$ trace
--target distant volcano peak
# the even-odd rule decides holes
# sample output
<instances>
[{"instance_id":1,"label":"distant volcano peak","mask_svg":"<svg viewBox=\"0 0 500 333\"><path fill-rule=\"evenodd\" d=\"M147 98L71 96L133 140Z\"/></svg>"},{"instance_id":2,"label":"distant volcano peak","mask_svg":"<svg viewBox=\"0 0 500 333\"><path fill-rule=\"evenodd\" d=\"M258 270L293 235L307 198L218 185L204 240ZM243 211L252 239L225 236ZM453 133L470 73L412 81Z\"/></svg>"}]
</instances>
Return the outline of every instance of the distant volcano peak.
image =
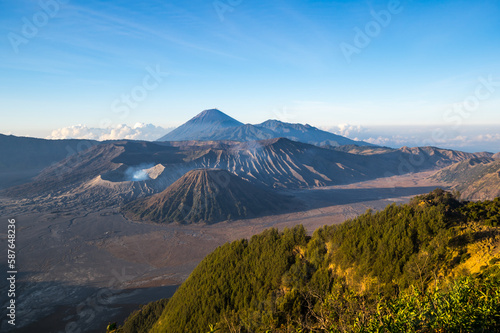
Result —
<instances>
[{"instance_id":1,"label":"distant volcano peak","mask_svg":"<svg viewBox=\"0 0 500 333\"><path fill-rule=\"evenodd\" d=\"M217 109L209 109L203 111L176 129L159 139L159 141L180 141L196 139L201 137L204 138L208 138L215 132L226 129L235 127L239 127L244 124Z\"/></svg>"},{"instance_id":2,"label":"distant volcano peak","mask_svg":"<svg viewBox=\"0 0 500 333\"><path fill-rule=\"evenodd\" d=\"M298 123L288 123L278 120L268 120L260 124L253 125L249 124L244 124L231 117L217 109L208 109L200 113L179 127L157 140L158 141L184 141L195 140L208 141L227 140L245 142L249 141L262 140L283 137L296 141L322 146L327 145L333 146L348 145L371 145L371 144L359 141L355 141L329 132L323 131L315 127Z\"/></svg>"},{"instance_id":3,"label":"distant volcano peak","mask_svg":"<svg viewBox=\"0 0 500 333\"><path fill-rule=\"evenodd\" d=\"M240 126L244 124L231 117L221 111L217 109L208 109L203 111L191 119L190 121L195 122L214 123L218 123L220 124L225 123L231 126Z\"/></svg>"},{"instance_id":4,"label":"distant volcano peak","mask_svg":"<svg viewBox=\"0 0 500 333\"><path fill-rule=\"evenodd\" d=\"M204 110L195 116L193 119L200 118L232 118L226 114L218 109L214 109L216 108L212 109L208 109Z\"/></svg>"}]
</instances>

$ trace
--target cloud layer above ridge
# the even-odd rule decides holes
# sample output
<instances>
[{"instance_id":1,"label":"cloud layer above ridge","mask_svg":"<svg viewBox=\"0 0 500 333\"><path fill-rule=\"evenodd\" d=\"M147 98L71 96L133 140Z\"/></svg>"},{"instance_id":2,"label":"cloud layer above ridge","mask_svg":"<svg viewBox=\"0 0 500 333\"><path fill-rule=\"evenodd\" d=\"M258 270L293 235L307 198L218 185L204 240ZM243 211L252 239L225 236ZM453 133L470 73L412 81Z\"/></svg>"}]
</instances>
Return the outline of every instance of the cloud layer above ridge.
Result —
<instances>
[{"instance_id":1,"label":"cloud layer above ridge","mask_svg":"<svg viewBox=\"0 0 500 333\"><path fill-rule=\"evenodd\" d=\"M113 127L103 128L96 128L88 127L85 125L77 125L53 130L47 139L85 139L102 141L107 140L117 140L121 139L132 140L138 140L153 141L166 134L174 128L165 128L151 124L137 123L133 126L122 124Z\"/></svg>"}]
</instances>

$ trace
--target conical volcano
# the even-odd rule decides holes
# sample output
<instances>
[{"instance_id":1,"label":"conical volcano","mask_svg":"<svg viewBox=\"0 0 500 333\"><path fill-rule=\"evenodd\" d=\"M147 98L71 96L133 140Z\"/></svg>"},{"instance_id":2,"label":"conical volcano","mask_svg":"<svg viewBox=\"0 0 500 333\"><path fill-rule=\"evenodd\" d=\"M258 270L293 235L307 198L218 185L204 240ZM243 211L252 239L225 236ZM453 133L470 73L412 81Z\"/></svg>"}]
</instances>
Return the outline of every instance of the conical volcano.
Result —
<instances>
[{"instance_id":1,"label":"conical volcano","mask_svg":"<svg viewBox=\"0 0 500 333\"><path fill-rule=\"evenodd\" d=\"M229 128L242 126L244 124L216 109L210 109L202 112L156 141L179 141L190 140L199 138L210 137L215 132Z\"/></svg>"},{"instance_id":2,"label":"conical volcano","mask_svg":"<svg viewBox=\"0 0 500 333\"><path fill-rule=\"evenodd\" d=\"M224 140L246 142L246 141L263 140L284 137L291 140L321 146L336 146L345 145L374 146L365 142L352 140L348 138L318 129L318 128L308 125L296 124L288 123L277 120L269 120L262 123L254 125L250 124L244 124L216 109L210 109L202 112L174 130L157 140L158 141L188 141L192 140L209 141L213 141Z\"/></svg>"},{"instance_id":3,"label":"conical volcano","mask_svg":"<svg viewBox=\"0 0 500 333\"><path fill-rule=\"evenodd\" d=\"M124 208L125 215L131 219L149 221L160 223L170 223L174 222L185 223L212 223L234 219L242 219L276 213L291 206L291 198L273 192L273 191L256 186L224 170L216 169L196 169L188 172L164 191L148 198L138 200L128 204Z\"/></svg>"}]
</instances>

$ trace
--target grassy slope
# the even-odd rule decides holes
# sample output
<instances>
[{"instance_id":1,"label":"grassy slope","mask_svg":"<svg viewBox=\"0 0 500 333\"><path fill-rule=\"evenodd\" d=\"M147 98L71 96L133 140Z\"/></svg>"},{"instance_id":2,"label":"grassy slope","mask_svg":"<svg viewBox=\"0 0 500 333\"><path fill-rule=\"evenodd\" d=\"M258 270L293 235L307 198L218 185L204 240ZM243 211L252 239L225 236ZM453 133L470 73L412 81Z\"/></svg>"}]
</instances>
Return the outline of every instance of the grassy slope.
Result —
<instances>
[{"instance_id":1,"label":"grassy slope","mask_svg":"<svg viewBox=\"0 0 500 333\"><path fill-rule=\"evenodd\" d=\"M500 211L500 201L466 205L453 199L449 193L436 191L427 195L414 198L408 205L392 205L378 213L368 212L357 218L336 226L326 226L315 231L312 237L307 237L301 226L279 233L275 230L269 230L247 241L243 240L224 245L205 258L172 298L150 332L206 332L210 330L224 332L272 332L325 331L339 332L412 331L479 331L485 327L493 331L499 329L500 321L500 233L495 221Z\"/></svg>"}]
</instances>

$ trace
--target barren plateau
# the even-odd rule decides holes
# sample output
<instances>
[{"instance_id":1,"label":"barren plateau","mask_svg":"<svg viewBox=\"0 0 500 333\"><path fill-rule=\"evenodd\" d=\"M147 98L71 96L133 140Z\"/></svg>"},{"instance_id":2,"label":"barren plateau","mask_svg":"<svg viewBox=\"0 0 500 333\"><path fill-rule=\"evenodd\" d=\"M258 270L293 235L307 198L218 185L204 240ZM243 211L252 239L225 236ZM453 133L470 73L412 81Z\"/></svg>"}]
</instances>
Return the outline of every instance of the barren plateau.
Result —
<instances>
[{"instance_id":1,"label":"barren plateau","mask_svg":"<svg viewBox=\"0 0 500 333\"><path fill-rule=\"evenodd\" d=\"M426 193L443 184L429 179L432 171L378 179L346 185L331 186L313 189L289 190L283 192L305 203L303 211L250 219L228 221L211 225L197 224L190 225L139 223L123 218L118 205L99 210L87 211L83 206L45 212L37 209L37 201L23 207L22 202L0 197L0 214L6 218L15 218L17 226L18 274L17 332L33 332L34 328L54 332L73 331L102 332L108 322L122 321L130 312L141 304L171 296L178 285L182 283L201 260L218 246L236 239L249 237L271 227L281 229L301 223L311 232L321 225L340 223L369 209L378 210L393 202L402 203L415 195ZM3 232L0 236L0 244L5 248L8 236ZM6 322L2 322L1 329L5 328ZM7 283L2 280L2 288Z\"/></svg>"}]
</instances>

